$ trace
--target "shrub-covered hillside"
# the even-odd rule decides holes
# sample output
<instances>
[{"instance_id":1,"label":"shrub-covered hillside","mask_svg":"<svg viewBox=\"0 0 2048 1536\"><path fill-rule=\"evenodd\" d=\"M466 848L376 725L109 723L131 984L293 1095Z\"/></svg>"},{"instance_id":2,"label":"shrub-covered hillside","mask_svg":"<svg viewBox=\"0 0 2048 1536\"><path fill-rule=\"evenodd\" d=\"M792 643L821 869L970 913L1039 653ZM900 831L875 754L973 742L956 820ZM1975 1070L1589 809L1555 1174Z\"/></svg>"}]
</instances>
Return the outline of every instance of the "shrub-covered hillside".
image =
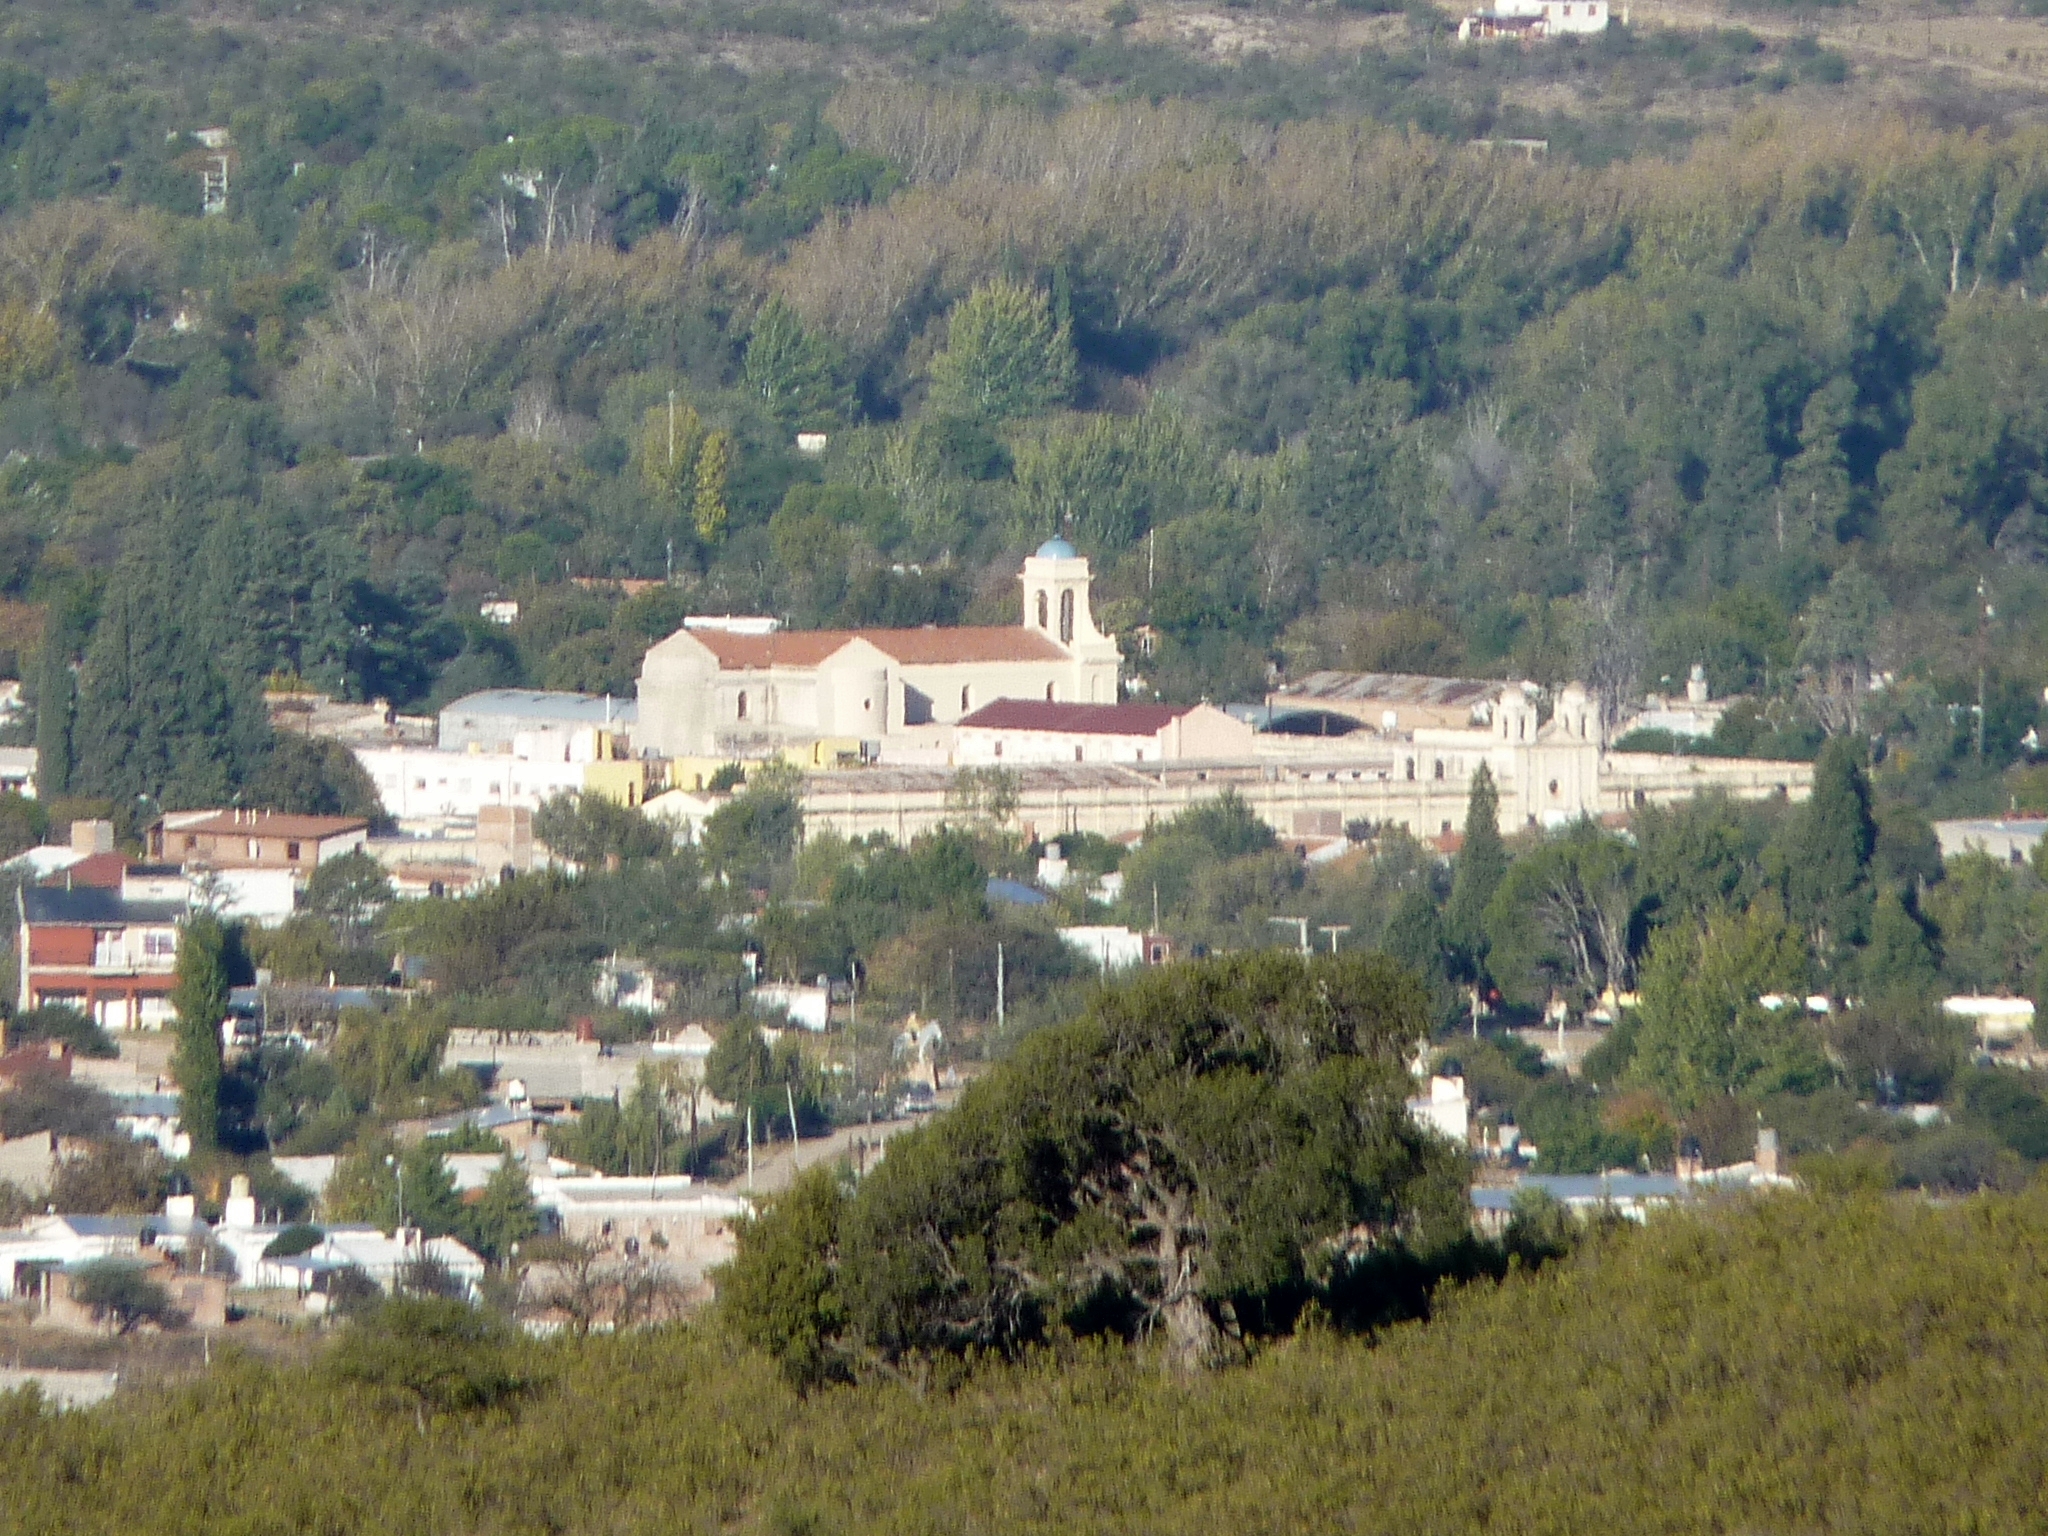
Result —
<instances>
[{"instance_id":1,"label":"shrub-covered hillside","mask_svg":"<svg viewBox=\"0 0 2048 1536\"><path fill-rule=\"evenodd\" d=\"M334 1533L785 1531L1359 1530L1376 1532L2027 1529L2044 1519L2039 1378L2048 1361L2040 1273L2048 1252L2048 1198L2035 1192L1950 1206L1788 1198L1597 1240L1574 1259L1456 1296L1432 1322L1393 1329L1376 1340L1308 1335L1230 1371L1178 1379L1141 1351L1051 1351L1013 1367L927 1373L797 1396L765 1358L735 1350L707 1326L547 1346L450 1337L417 1346L344 1344L309 1370L229 1363L202 1384L84 1416L44 1417L19 1399L0 1400L0 1531Z\"/></svg>"}]
</instances>

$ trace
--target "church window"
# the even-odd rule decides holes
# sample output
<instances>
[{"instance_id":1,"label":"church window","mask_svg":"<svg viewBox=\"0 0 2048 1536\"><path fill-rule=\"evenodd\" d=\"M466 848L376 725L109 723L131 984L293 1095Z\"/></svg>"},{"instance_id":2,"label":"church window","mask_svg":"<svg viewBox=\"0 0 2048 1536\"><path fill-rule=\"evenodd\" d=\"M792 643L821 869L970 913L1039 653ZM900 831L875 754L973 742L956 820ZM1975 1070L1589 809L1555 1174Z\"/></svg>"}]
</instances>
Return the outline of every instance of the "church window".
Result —
<instances>
[{"instance_id":1,"label":"church window","mask_svg":"<svg viewBox=\"0 0 2048 1536\"><path fill-rule=\"evenodd\" d=\"M1440 782L1446 778L1446 768L1443 759L1437 759L1434 763L1434 778Z\"/></svg>"},{"instance_id":2,"label":"church window","mask_svg":"<svg viewBox=\"0 0 2048 1536\"><path fill-rule=\"evenodd\" d=\"M736 718L742 720L746 719L748 714L748 698L746 692L743 690L738 692L736 702Z\"/></svg>"},{"instance_id":3,"label":"church window","mask_svg":"<svg viewBox=\"0 0 2048 1536\"><path fill-rule=\"evenodd\" d=\"M963 686L960 693L960 709L963 715L969 712L971 708L971 687Z\"/></svg>"},{"instance_id":4,"label":"church window","mask_svg":"<svg viewBox=\"0 0 2048 1536\"><path fill-rule=\"evenodd\" d=\"M1046 701L1051 702L1055 701L1055 684L1049 682L1046 686L1045 696Z\"/></svg>"},{"instance_id":5,"label":"church window","mask_svg":"<svg viewBox=\"0 0 2048 1536\"><path fill-rule=\"evenodd\" d=\"M1036 604L1037 626L1042 630L1048 627L1048 596L1043 590L1037 594Z\"/></svg>"},{"instance_id":6,"label":"church window","mask_svg":"<svg viewBox=\"0 0 2048 1536\"><path fill-rule=\"evenodd\" d=\"M1060 594L1059 609L1059 637L1062 644L1072 643L1074 633L1075 608L1074 594L1070 589Z\"/></svg>"}]
</instances>

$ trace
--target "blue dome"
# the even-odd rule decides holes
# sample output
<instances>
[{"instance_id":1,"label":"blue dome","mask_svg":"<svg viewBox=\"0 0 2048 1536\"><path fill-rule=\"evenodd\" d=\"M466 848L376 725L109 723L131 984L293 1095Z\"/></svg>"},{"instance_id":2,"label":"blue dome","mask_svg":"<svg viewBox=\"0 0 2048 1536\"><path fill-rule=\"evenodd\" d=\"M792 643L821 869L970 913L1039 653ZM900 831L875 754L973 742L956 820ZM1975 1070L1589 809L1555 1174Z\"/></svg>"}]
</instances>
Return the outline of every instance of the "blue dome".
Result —
<instances>
[{"instance_id":1,"label":"blue dome","mask_svg":"<svg viewBox=\"0 0 2048 1536\"><path fill-rule=\"evenodd\" d=\"M1078 557L1074 546L1063 538L1054 537L1041 545L1036 552L1036 557L1046 559L1070 559Z\"/></svg>"}]
</instances>

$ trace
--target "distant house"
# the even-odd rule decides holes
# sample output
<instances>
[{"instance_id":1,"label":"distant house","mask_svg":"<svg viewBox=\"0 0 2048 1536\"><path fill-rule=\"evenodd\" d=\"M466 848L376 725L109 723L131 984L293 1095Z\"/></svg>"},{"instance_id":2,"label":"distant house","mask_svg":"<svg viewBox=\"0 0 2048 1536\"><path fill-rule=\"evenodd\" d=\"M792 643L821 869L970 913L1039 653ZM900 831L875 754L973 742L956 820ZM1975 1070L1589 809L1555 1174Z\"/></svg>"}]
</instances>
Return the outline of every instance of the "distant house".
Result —
<instances>
[{"instance_id":1,"label":"distant house","mask_svg":"<svg viewBox=\"0 0 2048 1536\"><path fill-rule=\"evenodd\" d=\"M493 689L470 694L447 705L440 713L438 745L442 751L502 753L525 757L568 757L570 740L592 729L628 735L637 719L637 705L634 700L569 692L516 689Z\"/></svg>"},{"instance_id":2,"label":"distant house","mask_svg":"<svg viewBox=\"0 0 2048 1536\"><path fill-rule=\"evenodd\" d=\"M966 715L955 727L955 762L964 765L1025 765L1076 762L1155 763L1180 760L1245 758L1253 753L1256 733L1251 725L1205 703L1191 706L1057 702L1033 699L998 699Z\"/></svg>"},{"instance_id":3,"label":"distant house","mask_svg":"<svg viewBox=\"0 0 2048 1536\"><path fill-rule=\"evenodd\" d=\"M303 876L330 860L361 849L368 836L368 821L360 817L309 816L240 809L168 813L148 829L148 847L151 860L214 870L286 869Z\"/></svg>"},{"instance_id":4,"label":"distant house","mask_svg":"<svg viewBox=\"0 0 2048 1536\"><path fill-rule=\"evenodd\" d=\"M2048 828L2048 819L2036 817L1946 819L1932 824L1944 859L1959 857L1971 852L1985 853L2002 863L2024 864L2031 858Z\"/></svg>"},{"instance_id":5,"label":"distant house","mask_svg":"<svg viewBox=\"0 0 2048 1536\"><path fill-rule=\"evenodd\" d=\"M368 1225L323 1226L313 1246L293 1255L266 1257L266 1252L286 1228L281 1224L262 1222L246 1177L237 1174L232 1181L222 1220L213 1233L216 1243L234 1258L239 1283L246 1287L289 1290L300 1296L325 1295L336 1273L357 1270L383 1290L392 1291L410 1267L425 1262L440 1264L464 1291L473 1293L486 1271L482 1259L453 1237L428 1238L412 1227L388 1234Z\"/></svg>"},{"instance_id":6,"label":"distant house","mask_svg":"<svg viewBox=\"0 0 2048 1536\"><path fill-rule=\"evenodd\" d=\"M163 1215L91 1216L57 1214L30 1217L15 1229L0 1229L0 1301L37 1293L43 1271L59 1270L99 1259L142 1259L162 1251L181 1252L191 1243L205 1240L208 1225L194 1213L190 1197L173 1197Z\"/></svg>"},{"instance_id":7,"label":"distant house","mask_svg":"<svg viewBox=\"0 0 2048 1536\"><path fill-rule=\"evenodd\" d=\"M1491 10L1466 15L1461 21L1458 36L1461 41L1513 40L1532 41L1567 35L1583 35L1604 33L1612 17L1607 0L1503 0Z\"/></svg>"},{"instance_id":8,"label":"distant house","mask_svg":"<svg viewBox=\"0 0 2048 1536\"><path fill-rule=\"evenodd\" d=\"M51 1004L72 1007L105 1028L161 1028L173 1015L168 996L173 988L180 921L186 911L184 903L129 901L118 892L89 886L71 889L24 885L17 892L20 958L17 1005L22 1011Z\"/></svg>"}]
</instances>

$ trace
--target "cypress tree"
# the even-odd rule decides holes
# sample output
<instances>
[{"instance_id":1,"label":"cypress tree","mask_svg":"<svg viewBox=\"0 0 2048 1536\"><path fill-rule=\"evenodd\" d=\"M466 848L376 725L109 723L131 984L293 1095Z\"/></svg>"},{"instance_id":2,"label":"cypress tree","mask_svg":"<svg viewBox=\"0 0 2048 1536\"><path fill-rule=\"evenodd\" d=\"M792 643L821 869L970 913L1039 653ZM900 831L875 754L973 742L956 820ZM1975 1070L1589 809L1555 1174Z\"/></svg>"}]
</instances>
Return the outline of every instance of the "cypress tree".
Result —
<instances>
[{"instance_id":1,"label":"cypress tree","mask_svg":"<svg viewBox=\"0 0 2048 1536\"><path fill-rule=\"evenodd\" d=\"M1498 794L1489 768L1483 762L1472 775L1462 847L1457 856L1445 924L1449 941L1468 956L1476 972L1485 953L1484 913L1507 871L1508 857L1498 829Z\"/></svg>"},{"instance_id":2,"label":"cypress tree","mask_svg":"<svg viewBox=\"0 0 2048 1536\"><path fill-rule=\"evenodd\" d=\"M1792 914L1808 931L1822 964L1832 964L1844 948L1860 941L1866 929L1871 902L1869 871L1877 836L1859 739L1838 735L1829 741L1815 764L1812 794L1794 822L1784 850L1786 894Z\"/></svg>"},{"instance_id":3,"label":"cypress tree","mask_svg":"<svg viewBox=\"0 0 2048 1536\"><path fill-rule=\"evenodd\" d=\"M40 791L45 798L67 794L70 790L74 704L74 685L68 636L54 623L44 645L37 689L36 745L38 750L38 778Z\"/></svg>"},{"instance_id":4,"label":"cypress tree","mask_svg":"<svg viewBox=\"0 0 2048 1536\"><path fill-rule=\"evenodd\" d=\"M223 1065L220 1025L227 1016L230 984L228 933L218 918L204 911L187 918L180 936L172 1001L177 1017L177 1039L171 1066L181 1091L181 1117L196 1151L210 1150L218 1145L219 1102Z\"/></svg>"}]
</instances>

